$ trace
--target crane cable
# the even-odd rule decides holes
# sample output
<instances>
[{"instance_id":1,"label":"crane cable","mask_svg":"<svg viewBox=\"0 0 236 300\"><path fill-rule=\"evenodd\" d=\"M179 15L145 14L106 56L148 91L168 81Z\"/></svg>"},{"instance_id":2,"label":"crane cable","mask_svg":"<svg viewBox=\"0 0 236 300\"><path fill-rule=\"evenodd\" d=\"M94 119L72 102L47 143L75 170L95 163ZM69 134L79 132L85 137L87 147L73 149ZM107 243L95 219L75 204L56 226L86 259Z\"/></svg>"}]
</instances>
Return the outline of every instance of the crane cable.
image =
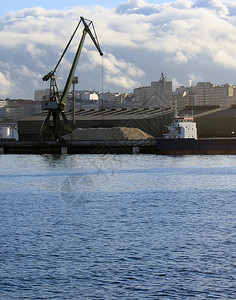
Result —
<instances>
[{"instance_id":1,"label":"crane cable","mask_svg":"<svg viewBox=\"0 0 236 300\"><path fill-rule=\"evenodd\" d=\"M104 87L104 56L102 56L102 93L103 95Z\"/></svg>"}]
</instances>

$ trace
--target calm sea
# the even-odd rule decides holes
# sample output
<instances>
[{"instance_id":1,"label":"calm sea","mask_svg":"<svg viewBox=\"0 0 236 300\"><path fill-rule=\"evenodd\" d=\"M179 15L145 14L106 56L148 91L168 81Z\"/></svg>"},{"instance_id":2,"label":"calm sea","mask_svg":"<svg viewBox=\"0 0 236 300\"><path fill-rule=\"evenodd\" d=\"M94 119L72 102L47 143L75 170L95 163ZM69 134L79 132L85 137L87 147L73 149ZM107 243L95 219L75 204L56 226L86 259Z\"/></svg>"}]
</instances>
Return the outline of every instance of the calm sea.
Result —
<instances>
[{"instance_id":1,"label":"calm sea","mask_svg":"<svg viewBox=\"0 0 236 300\"><path fill-rule=\"evenodd\" d=\"M144 155L74 155L70 156L32 155L1 155L0 160L0 299L153 299L236 299L236 156L166 156Z\"/></svg>"}]
</instances>

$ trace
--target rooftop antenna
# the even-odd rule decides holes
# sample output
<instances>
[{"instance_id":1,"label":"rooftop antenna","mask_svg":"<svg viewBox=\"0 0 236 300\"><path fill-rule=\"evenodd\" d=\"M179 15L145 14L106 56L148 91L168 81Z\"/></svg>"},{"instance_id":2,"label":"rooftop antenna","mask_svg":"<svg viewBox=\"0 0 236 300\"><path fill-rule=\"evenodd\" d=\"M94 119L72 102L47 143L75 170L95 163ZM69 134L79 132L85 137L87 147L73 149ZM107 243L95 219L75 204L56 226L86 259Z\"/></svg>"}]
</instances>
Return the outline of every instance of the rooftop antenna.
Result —
<instances>
[{"instance_id":1,"label":"rooftop antenna","mask_svg":"<svg viewBox=\"0 0 236 300\"><path fill-rule=\"evenodd\" d=\"M177 99L175 99L174 104L174 118L177 118L178 116L178 108Z\"/></svg>"}]
</instances>

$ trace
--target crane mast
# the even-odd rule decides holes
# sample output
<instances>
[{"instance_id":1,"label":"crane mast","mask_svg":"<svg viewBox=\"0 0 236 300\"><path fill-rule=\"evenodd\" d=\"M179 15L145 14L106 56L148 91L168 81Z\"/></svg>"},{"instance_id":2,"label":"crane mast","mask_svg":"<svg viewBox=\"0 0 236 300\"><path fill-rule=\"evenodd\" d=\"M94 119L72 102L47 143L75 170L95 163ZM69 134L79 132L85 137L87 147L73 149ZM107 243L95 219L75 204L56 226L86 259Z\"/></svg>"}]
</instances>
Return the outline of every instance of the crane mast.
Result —
<instances>
[{"instance_id":1,"label":"crane mast","mask_svg":"<svg viewBox=\"0 0 236 300\"><path fill-rule=\"evenodd\" d=\"M50 80L50 89L49 100L45 101L42 101L42 109L48 111L47 117L43 123L40 132L40 139L44 139L50 136L52 140L56 141L60 141L63 134L69 133L73 140L72 131L72 127L70 122L67 118L65 114L65 109L68 96L74 76L76 68L78 63L85 39L87 34L90 36L98 51L101 56L103 55L97 37L92 21L84 19L83 17L80 17L80 20L75 30L61 56L55 68L42 78L44 82ZM66 82L62 93L60 96L57 86L55 72L67 50L77 30L82 22L84 27L79 45ZM52 115L52 122L49 121ZM90 28L91 26L93 30L93 34Z\"/></svg>"}]
</instances>

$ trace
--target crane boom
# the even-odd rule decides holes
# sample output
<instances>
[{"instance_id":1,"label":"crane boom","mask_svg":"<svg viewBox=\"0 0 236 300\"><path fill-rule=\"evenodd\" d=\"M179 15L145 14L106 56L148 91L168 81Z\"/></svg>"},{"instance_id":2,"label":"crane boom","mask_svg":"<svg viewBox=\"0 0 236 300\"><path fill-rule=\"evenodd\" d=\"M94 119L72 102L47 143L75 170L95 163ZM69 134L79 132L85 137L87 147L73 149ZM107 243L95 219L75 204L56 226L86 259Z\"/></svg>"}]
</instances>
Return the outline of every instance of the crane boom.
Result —
<instances>
[{"instance_id":1,"label":"crane boom","mask_svg":"<svg viewBox=\"0 0 236 300\"><path fill-rule=\"evenodd\" d=\"M85 39L87 33L89 34L96 47L102 57L103 55L100 46L96 37L96 32L94 37L89 27L89 25L94 23L90 22L92 21L88 21L91 23L88 25L85 20L82 16L81 19L82 23L83 21L84 27L84 28L81 40L76 54L66 83L65 86L64 90L61 97L60 104L61 106L65 105L72 82L75 72L78 62L82 49Z\"/></svg>"},{"instance_id":2,"label":"crane boom","mask_svg":"<svg viewBox=\"0 0 236 300\"><path fill-rule=\"evenodd\" d=\"M80 56L85 39L87 33L88 33L96 47L98 51L101 56L103 55L97 37L92 21L84 19L83 17L80 17L80 21L67 45L54 70L50 72L42 78L45 82L50 79L50 90L49 101L42 101L42 107L44 110L48 110L48 114L45 120L42 125L40 132L40 139L45 138L46 134L50 132L53 140L60 140L63 133L69 132L72 139L72 127L66 116L64 112L68 96L74 76L75 72ZM84 27L79 45L75 56L63 91L61 97L59 94L56 82L55 72L71 42L81 22L83 23ZM51 126L49 125L51 114L53 118L52 122L53 121ZM90 25L92 25L93 30L94 34L90 31ZM62 117L63 127L61 125L60 116Z\"/></svg>"}]
</instances>

